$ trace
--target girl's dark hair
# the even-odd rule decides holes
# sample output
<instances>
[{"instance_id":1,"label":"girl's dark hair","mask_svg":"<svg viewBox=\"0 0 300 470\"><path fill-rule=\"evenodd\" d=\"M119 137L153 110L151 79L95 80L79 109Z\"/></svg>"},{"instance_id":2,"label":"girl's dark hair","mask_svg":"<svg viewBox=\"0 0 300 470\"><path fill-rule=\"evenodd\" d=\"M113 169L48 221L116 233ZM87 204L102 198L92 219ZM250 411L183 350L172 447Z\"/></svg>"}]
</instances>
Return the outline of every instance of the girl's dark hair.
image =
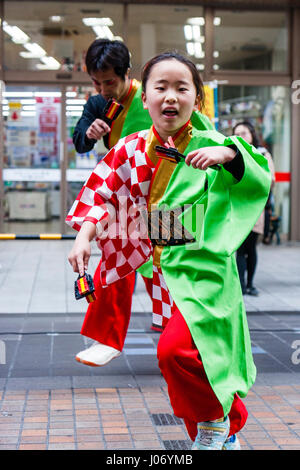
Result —
<instances>
[{"instance_id":1,"label":"girl's dark hair","mask_svg":"<svg viewBox=\"0 0 300 470\"><path fill-rule=\"evenodd\" d=\"M202 106L204 102L204 90L203 83L195 64L186 57L182 55L175 51L168 51L157 55L148 61L144 66L142 70L142 88L145 93L147 82L149 78L150 73L153 66L162 61L174 59L182 63L188 67L192 75L194 84L197 92L200 98L200 106Z\"/></svg>"},{"instance_id":2,"label":"girl's dark hair","mask_svg":"<svg viewBox=\"0 0 300 470\"><path fill-rule=\"evenodd\" d=\"M87 71L89 75L93 72L100 71L98 70L105 71L113 67L115 73L124 80L127 72L130 67L130 54L128 49L122 41L103 39L96 39L89 47L86 54L85 62Z\"/></svg>"},{"instance_id":3,"label":"girl's dark hair","mask_svg":"<svg viewBox=\"0 0 300 470\"><path fill-rule=\"evenodd\" d=\"M260 146L260 142L254 126L248 121L244 121L237 123L234 127L232 132L234 136L237 127L242 126L243 126L247 127L250 132L252 136L252 145L257 148L258 147Z\"/></svg>"}]
</instances>

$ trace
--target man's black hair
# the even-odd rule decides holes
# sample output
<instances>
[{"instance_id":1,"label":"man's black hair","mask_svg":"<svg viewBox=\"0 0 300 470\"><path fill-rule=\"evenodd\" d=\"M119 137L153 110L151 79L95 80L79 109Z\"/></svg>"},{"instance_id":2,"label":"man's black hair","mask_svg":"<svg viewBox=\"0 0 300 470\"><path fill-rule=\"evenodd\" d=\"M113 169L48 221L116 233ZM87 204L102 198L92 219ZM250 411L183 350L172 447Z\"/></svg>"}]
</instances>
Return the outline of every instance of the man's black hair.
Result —
<instances>
[{"instance_id":1,"label":"man's black hair","mask_svg":"<svg viewBox=\"0 0 300 470\"><path fill-rule=\"evenodd\" d=\"M101 71L105 71L113 67L115 73L124 80L127 72L130 67L130 56L129 51L125 44L121 41L104 39L96 39L89 47L85 57L86 68L89 75L94 72Z\"/></svg>"}]
</instances>

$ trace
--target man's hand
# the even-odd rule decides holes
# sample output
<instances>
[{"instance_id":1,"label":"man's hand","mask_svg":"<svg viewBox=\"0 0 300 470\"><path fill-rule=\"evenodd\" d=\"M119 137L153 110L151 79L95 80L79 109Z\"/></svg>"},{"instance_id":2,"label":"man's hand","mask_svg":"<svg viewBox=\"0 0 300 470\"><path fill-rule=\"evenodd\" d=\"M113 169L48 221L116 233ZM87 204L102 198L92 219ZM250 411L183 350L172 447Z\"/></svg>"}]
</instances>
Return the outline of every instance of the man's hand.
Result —
<instances>
[{"instance_id":1,"label":"man's hand","mask_svg":"<svg viewBox=\"0 0 300 470\"><path fill-rule=\"evenodd\" d=\"M187 155L185 161L188 166L192 166L196 169L206 170L210 166L218 164L223 164L230 161L234 158L236 154L234 150L228 147L224 146L214 146L210 147L206 147L194 150Z\"/></svg>"},{"instance_id":2,"label":"man's hand","mask_svg":"<svg viewBox=\"0 0 300 470\"><path fill-rule=\"evenodd\" d=\"M87 130L86 132L86 136L90 139L100 140L103 136L110 132L111 129L109 125L104 121L100 119L96 119L90 126Z\"/></svg>"}]
</instances>

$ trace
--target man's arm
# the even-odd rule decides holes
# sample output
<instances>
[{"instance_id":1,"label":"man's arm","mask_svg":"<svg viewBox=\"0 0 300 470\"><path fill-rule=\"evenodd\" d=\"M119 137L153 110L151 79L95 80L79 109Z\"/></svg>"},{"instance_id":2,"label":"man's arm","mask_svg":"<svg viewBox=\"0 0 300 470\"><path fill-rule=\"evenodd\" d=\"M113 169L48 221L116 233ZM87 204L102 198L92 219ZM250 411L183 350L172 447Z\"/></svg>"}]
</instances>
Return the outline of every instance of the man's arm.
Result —
<instances>
[{"instance_id":1,"label":"man's arm","mask_svg":"<svg viewBox=\"0 0 300 470\"><path fill-rule=\"evenodd\" d=\"M77 152L80 153L85 153L92 150L94 146L97 141L97 138L92 138L87 136L87 132L92 124L96 121L101 120L104 107L107 103L101 95L97 95L89 98L87 102L84 107L83 113L81 117L77 123L73 135L73 143Z\"/></svg>"}]
</instances>

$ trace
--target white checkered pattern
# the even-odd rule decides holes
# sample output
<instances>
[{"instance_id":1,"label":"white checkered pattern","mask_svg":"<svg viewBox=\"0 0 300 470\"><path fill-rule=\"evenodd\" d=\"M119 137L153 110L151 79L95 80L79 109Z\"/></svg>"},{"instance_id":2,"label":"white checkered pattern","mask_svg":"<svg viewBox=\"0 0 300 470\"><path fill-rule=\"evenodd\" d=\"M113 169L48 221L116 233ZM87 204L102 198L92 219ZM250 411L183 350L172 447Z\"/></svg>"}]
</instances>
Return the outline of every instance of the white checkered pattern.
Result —
<instances>
[{"instance_id":1,"label":"white checkered pattern","mask_svg":"<svg viewBox=\"0 0 300 470\"><path fill-rule=\"evenodd\" d=\"M152 292L153 314L153 325L154 329L163 330L167 324L172 314L175 305L171 295L165 281L164 277L160 268L156 266L153 266L153 277Z\"/></svg>"},{"instance_id":2,"label":"white checkered pattern","mask_svg":"<svg viewBox=\"0 0 300 470\"><path fill-rule=\"evenodd\" d=\"M145 210L151 180L155 167L145 153L145 147L148 130L130 135L120 140L116 146L100 161L82 188L68 214L65 222L78 231L84 221L91 221L97 226L97 243L102 252L101 279L103 285L110 284L134 271L150 258L152 251L151 242L145 234L145 230L139 229L136 218L136 208L140 211ZM123 222L124 217L121 213L122 209L120 201L124 204L124 198L126 202L125 227L120 222L120 216Z\"/></svg>"}]
</instances>

